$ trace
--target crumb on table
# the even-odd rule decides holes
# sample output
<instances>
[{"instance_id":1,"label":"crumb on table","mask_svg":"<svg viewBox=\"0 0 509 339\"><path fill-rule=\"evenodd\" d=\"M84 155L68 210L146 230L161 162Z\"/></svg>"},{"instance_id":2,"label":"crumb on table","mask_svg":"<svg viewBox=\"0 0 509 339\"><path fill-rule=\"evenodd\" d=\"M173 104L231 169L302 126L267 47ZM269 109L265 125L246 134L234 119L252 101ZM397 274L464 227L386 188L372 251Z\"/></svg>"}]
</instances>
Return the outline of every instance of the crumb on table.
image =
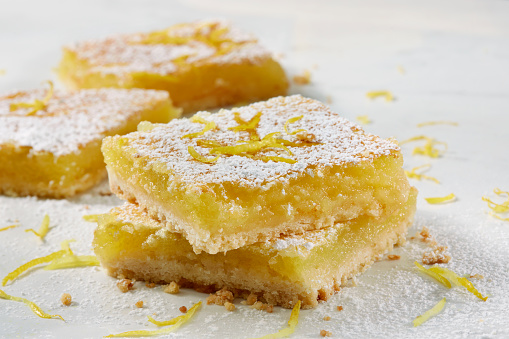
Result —
<instances>
[{"instance_id":1,"label":"crumb on table","mask_svg":"<svg viewBox=\"0 0 509 339\"><path fill-rule=\"evenodd\" d=\"M62 304L66 306L70 306L72 302L72 298L70 294L68 293L63 293L61 297L61 300Z\"/></svg>"},{"instance_id":2,"label":"crumb on table","mask_svg":"<svg viewBox=\"0 0 509 339\"><path fill-rule=\"evenodd\" d=\"M256 294L251 293L247 298L246 300L241 302L241 304L246 305L252 305L257 301L257 297Z\"/></svg>"},{"instance_id":3,"label":"crumb on table","mask_svg":"<svg viewBox=\"0 0 509 339\"><path fill-rule=\"evenodd\" d=\"M390 254L387 258L392 261L393 260L399 260L401 257L399 255Z\"/></svg>"},{"instance_id":4,"label":"crumb on table","mask_svg":"<svg viewBox=\"0 0 509 339\"><path fill-rule=\"evenodd\" d=\"M157 285L155 283L151 282L146 282L145 285L147 288L153 288Z\"/></svg>"},{"instance_id":5,"label":"crumb on table","mask_svg":"<svg viewBox=\"0 0 509 339\"><path fill-rule=\"evenodd\" d=\"M233 303L226 301L224 305L226 309L226 310L230 311L234 311L235 309L235 305Z\"/></svg>"},{"instance_id":6,"label":"crumb on table","mask_svg":"<svg viewBox=\"0 0 509 339\"><path fill-rule=\"evenodd\" d=\"M331 317L329 316L325 316L323 319L323 320L328 321L332 320L331 319Z\"/></svg>"},{"instance_id":7,"label":"crumb on table","mask_svg":"<svg viewBox=\"0 0 509 339\"><path fill-rule=\"evenodd\" d=\"M132 280L128 279L123 279L117 282L117 286L122 293L125 293L133 289L134 284L133 284Z\"/></svg>"},{"instance_id":8,"label":"crumb on table","mask_svg":"<svg viewBox=\"0 0 509 339\"><path fill-rule=\"evenodd\" d=\"M298 75L295 75L293 78L293 82L298 85L306 85L310 83L311 81L311 73L309 70L305 70L302 74Z\"/></svg>"},{"instance_id":9,"label":"crumb on table","mask_svg":"<svg viewBox=\"0 0 509 339\"><path fill-rule=\"evenodd\" d=\"M344 310L343 309L343 306L337 306L337 310L340 311Z\"/></svg>"},{"instance_id":10,"label":"crumb on table","mask_svg":"<svg viewBox=\"0 0 509 339\"><path fill-rule=\"evenodd\" d=\"M135 306L138 308L142 308L144 304L145 303L141 300L137 302L136 301Z\"/></svg>"},{"instance_id":11,"label":"crumb on table","mask_svg":"<svg viewBox=\"0 0 509 339\"><path fill-rule=\"evenodd\" d=\"M423 253L422 263L428 265L447 263L451 260L451 257L447 252L448 247L444 246L435 246L430 250Z\"/></svg>"},{"instance_id":12,"label":"crumb on table","mask_svg":"<svg viewBox=\"0 0 509 339\"><path fill-rule=\"evenodd\" d=\"M179 293L179 285L174 281L173 280L170 284L165 286L163 290L166 293L172 294L176 294Z\"/></svg>"},{"instance_id":13,"label":"crumb on table","mask_svg":"<svg viewBox=\"0 0 509 339\"><path fill-rule=\"evenodd\" d=\"M187 307L185 306L181 306L179 309L180 312L185 313L187 312Z\"/></svg>"},{"instance_id":14,"label":"crumb on table","mask_svg":"<svg viewBox=\"0 0 509 339\"><path fill-rule=\"evenodd\" d=\"M209 295L206 300L207 300L207 304L213 304L221 306L224 306L226 302L228 302L232 303L234 299L233 293L224 288L220 290L219 290L214 294Z\"/></svg>"},{"instance_id":15,"label":"crumb on table","mask_svg":"<svg viewBox=\"0 0 509 339\"><path fill-rule=\"evenodd\" d=\"M470 275L469 278L472 279L484 279L484 276L479 274L473 274L475 275Z\"/></svg>"},{"instance_id":16,"label":"crumb on table","mask_svg":"<svg viewBox=\"0 0 509 339\"><path fill-rule=\"evenodd\" d=\"M325 330L321 330L320 333L321 336L324 337L331 337L332 335L332 333L328 331Z\"/></svg>"}]
</instances>

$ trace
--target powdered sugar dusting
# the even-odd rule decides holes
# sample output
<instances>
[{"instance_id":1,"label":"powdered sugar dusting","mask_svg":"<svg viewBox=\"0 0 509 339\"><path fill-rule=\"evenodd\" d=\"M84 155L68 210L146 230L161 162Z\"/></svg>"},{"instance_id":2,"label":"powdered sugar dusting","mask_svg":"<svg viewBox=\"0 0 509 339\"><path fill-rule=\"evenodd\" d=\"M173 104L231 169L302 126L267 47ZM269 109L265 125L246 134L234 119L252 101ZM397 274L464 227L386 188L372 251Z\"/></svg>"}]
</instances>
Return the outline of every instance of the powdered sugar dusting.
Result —
<instances>
[{"instance_id":1,"label":"powdered sugar dusting","mask_svg":"<svg viewBox=\"0 0 509 339\"><path fill-rule=\"evenodd\" d=\"M125 120L134 119L141 115L142 111L168 98L168 93L164 91L145 90L135 89L130 90L120 89L102 89L82 90L71 94L56 90L45 108L32 115L26 115L31 109L21 108L10 112L10 104L22 102L32 102L37 99L42 100L47 92L43 89L28 91L13 92L0 98L0 144L10 143L22 147L30 147L33 152L46 151L58 156L78 151L83 146L95 140L100 140L111 131L125 124Z\"/></svg>"},{"instance_id":2,"label":"powdered sugar dusting","mask_svg":"<svg viewBox=\"0 0 509 339\"><path fill-rule=\"evenodd\" d=\"M66 48L76 54L78 59L86 61L90 72L98 72L104 74L114 74L121 77L128 77L130 73L144 72L153 74L170 75L178 71L179 67L175 60L186 56L186 63L192 64L196 66L206 64L220 64L250 62L254 63L271 58L271 54L259 44L254 36L231 26L227 21L211 20L172 26L168 29L173 37L183 38L183 42L175 43L155 43L147 44L143 42L153 33L141 33L117 35L98 40L94 40L77 43ZM195 38L196 34L202 37L210 35L214 30L221 31L221 39L225 41L216 47L209 45L202 39ZM226 47L223 53L216 53L218 48Z\"/></svg>"},{"instance_id":3,"label":"powdered sugar dusting","mask_svg":"<svg viewBox=\"0 0 509 339\"><path fill-rule=\"evenodd\" d=\"M369 161L382 156L394 155L400 150L396 143L364 132L359 126L348 121L332 111L320 102L297 95L286 97L279 97L233 110L222 110L215 114L204 112L196 113L203 118L216 123L218 129L207 132L198 138L180 138L184 135L203 131L203 125L187 119L174 120L168 124L157 124L150 132L136 132L125 136L128 148L134 150L138 156L148 157L149 163L163 163L181 180L187 183L205 182L210 183L235 182L244 186L258 186L270 181L287 179L305 172L311 175L320 175L322 168ZM297 129L304 129L315 137L314 141L321 144L299 147L289 147L294 159L298 161L294 164L270 161L266 162L240 156L221 156L217 162L210 164L197 161L188 153L188 147L193 146L200 154L207 155L209 149L197 146L197 139L213 140L223 145L234 145L239 141L248 139L248 133L244 131L237 133L228 129L238 125L234 120L234 112L240 113L241 118L247 121L260 112L262 113L257 132L261 138L273 132L282 132L283 137L290 141L299 141L295 135L285 135L283 127L288 119L302 115L302 119L289 126L290 131ZM264 151L263 155L289 157L283 149Z\"/></svg>"}]
</instances>

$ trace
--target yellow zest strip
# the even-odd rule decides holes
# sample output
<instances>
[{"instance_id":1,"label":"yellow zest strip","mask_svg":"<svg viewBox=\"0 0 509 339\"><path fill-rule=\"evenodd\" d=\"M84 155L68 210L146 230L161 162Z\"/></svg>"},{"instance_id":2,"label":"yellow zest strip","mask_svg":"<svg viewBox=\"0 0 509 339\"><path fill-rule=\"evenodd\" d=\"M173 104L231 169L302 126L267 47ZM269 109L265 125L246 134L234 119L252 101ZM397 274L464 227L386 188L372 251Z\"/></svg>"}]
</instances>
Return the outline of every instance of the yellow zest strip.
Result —
<instances>
[{"instance_id":1,"label":"yellow zest strip","mask_svg":"<svg viewBox=\"0 0 509 339\"><path fill-rule=\"evenodd\" d=\"M44 270L49 270L62 269L83 267L92 266L99 266L100 263L96 256L90 255L74 256L76 255L68 255L54 260L50 264L45 267L44 266Z\"/></svg>"},{"instance_id":2,"label":"yellow zest strip","mask_svg":"<svg viewBox=\"0 0 509 339\"><path fill-rule=\"evenodd\" d=\"M69 240L65 240L61 242L61 250L66 251L66 254L69 255L74 255L73 251L71 249L69 244L70 242L74 242L77 240L71 239Z\"/></svg>"},{"instance_id":3,"label":"yellow zest strip","mask_svg":"<svg viewBox=\"0 0 509 339\"><path fill-rule=\"evenodd\" d=\"M458 276L456 273L446 268L441 267L437 266L432 266L434 267L429 268L429 271L436 273L440 275L448 280L457 286L464 287L471 293L480 299L486 301L488 297L483 297L482 295L475 287L467 278Z\"/></svg>"},{"instance_id":4,"label":"yellow zest strip","mask_svg":"<svg viewBox=\"0 0 509 339\"><path fill-rule=\"evenodd\" d=\"M425 164L427 165L424 165L412 168L410 171L404 170L405 173L408 178L412 178L415 179L420 180L424 179L433 181L438 184L441 182L437 179L433 177L422 174L416 173L417 170L422 169L427 169L431 167L431 165L429 164Z\"/></svg>"},{"instance_id":5,"label":"yellow zest strip","mask_svg":"<svg viewBox=\"0 0 509 339\"><path fill-rule=\"evenodd\" d=\"M369 117L370 116L364 115L360 115L362 116L357 116L356 118L360 123L365 125L371 123L371 121Z\"/></svg>"},{"instance_id":6,"label":"yellow zest strip","mask_svg":"<svg viewBox=\"0 0 509 339\"><path fill-rule=\"evenodd\" d=\"M452 286L450 282L445 278L439 274L424 267L417 262L414 262L417 267L418 267L419 271L426 274L430 276L439 282L443 285L448 288L451 288Z\"/></svg>"},{"instance_id":7,"label":"yellow zest strip","mask_svg":"<svg viewBox=\"0 0 509 339\"><path fill-rule=\"evenodd\" d=\"M33 302L21 297L16 297L6 294L4 291L0 290L0 298L7 300L15 301L24 303L31 309L33 313L42 318L49 319L55 318L59 318L64 321L66 321L59 315L51 315L45 312L37 305Z\"/></svg>"},{"instance_id":8,"label":"yellow zest strip","mask_svg":"<svg viewBox=\"0 0 509 339\"><path fill-rule=\"evenodd\" d=\"M12 103L10 106L10 110L11 112L16 110L20 108L34 108L25 115L34 115L37 111L45 109L49 101L53 95L54 86L52 81L48 81L47 84L48 83L50 87L46 95L43 99L42 101L38 99L35 99L32 103L26 102Z\"/></svg>"},{"instance_id":9,"label":"yellow zest strip","mask_svg":"<svg viewBox=\"0 0 509 339\"><path fill-rule=\"evenodd\" d=\"M494 213L505 213L509 212L509 192L500 190L499 188L495 188L494 193L500 196L505 195L508 197L506 201L502 202L501 204L497 204L487 197L483 196L482 200L488 203L488 207L494 211L489 213L494 217L503 221L509 221L509 218L504 218Z\"/></svg>"},{"instance_id":10,"label":"yellow zest strip","mask_svg":"<svg viewBox=\"0 0 509 339\"><path fill-rule=\"evenodd\" d=\"M293 117L287 120L284 125L284 129L286 134L290 135L294 135L301 132L305 131L305 129L299 129L294 131L290 133L288 130L288 125L296 122L303 118L303 115L300 116L294 117Z\"/></svg>"},{"instance_id":11,"label":"yellow zest strip","mask_svg":"<svg viewBox=\"0 0 509 339\"><path fill-rule=\"evenodd\" d=\"M455 126L458 126L458 124L457 122L447 121L428 121L430 122L425 122L417 124L417 127L421 127L435 125L443 124Z\"/></svg>"},{"instance_id":12,"label":"yellow zest strip","mask_svg":"<svg viewBox=\"0 0 509 339\"><path fill-rule=\"evenodd\" d=\"M38 231L36 231L33 229L28 229L24 231L26 232L32 232L42 240L44 241L44 239L49 230L49 228L50 220L49 215L46 214L43 218L42 224L41 225Z\"/></svg>"},{"instance_id":13,"label":"yellow zest strip","mask_svg":"<svg viewBox=\"0 0 509 339\"><path fill-rule=\"evenodd\" d=\"M204 119L200 117L195 115L190 120L191 122L204 124L205 125L202 131L200 132L193 133L187 134L181 137L181 139L188 138L192 139L193 138L203 135L208 131L212 130L216 128L216 123L212 121L207 121Z\"/></svg>"},{"instance_id":14,"label":"yellow zest strip","mask_svg":"<svg viewBox=\"0 0 509 339\"><path fill-rule=\"evenodd\" d=\"M101 214L88 214L90 215L85 215L81 218L84 218L82 219L88 222L97 222L100 215Z\"/></svg>"},{"instance_id":15,"label":"yellow zest strip","mask_svg":"<svg viewBox=\"0 0 509 339\"><path fill-rule=\"evenodd\" d=\"M14 225L7 226L2 228L0 228L0 232L5 231L9 229L15 228L20 226L18 224L14 224Z\"/></svg>"},{"instance_id":16,"label":"yellow zest strip","mask_svg":"<svg viewBox=\"0 0 509 339\"><path fill-rule=\"evenodd\" d=\"M214 162L218 160L220 156L218 155L214 158L207 158L203 156L196 151L193 146L188 146L188 151L193 158L201 162L206 163L210 163Z\"/></svg>"},{"instance_id":17,"label":"yellow zest strip","mask_svg":"<svg viewBox=\"0 0 509 339\"><path fill-rule=\"evenodd\" d=\"M200 301L188 310L186 314L180 316L165 322L159 322L148 316L149 320L150 321L159 326L174 325L170 327L158 330L139 330L123 332L118 334L113 334L106 336L106 338L117 337L142 337L155 336L170 333L176 330L192 318L196 311L201 305L202 302ZM158 323L163 324L165 325L159 325Z\"/></svg>"},{"instance_id":18,"label":"yellow zest strip","mask_svg":"<svg viewBox=\"0 0 509 339\"><path fill-rule=\"evenodd\" d=\"M388 102L394 101L394 98L391 92L382 90L383 91L371 91L366 93L366 96L370 99L372 100L379 97L385 97L385 100Z\"/></svg>"},{"instance_id":19,"label":"yellow zest strip","mask_svg":"<svg viewBox=\"0 0 509 339\"><path fill-rule=\"evenodd\" d=\"M221 144L216 141L212 140L208 140L200 139L198 140L197 141L197 145L204 148L210 148L223 146Z\"/></svg>"},{"instance_id":20,"label":"yellow zest strip","mask_svg":"<svg viewBox=\"0 0 509 339\"><path fill-rule=\"evenodd\" d=\"M229 130L233 130L235 132L244 131L248 132L250 136L250 140L255 141L261 140L260 139L256 130L260 121L262 113L260 112L259 112L255 115L247 122L243 120L238 112L234 112L234 119L239 125L234 127L230 127Z\"/></svg>"},{"instance_id":21,"label":"yellow zest strip","mask_svg":"<svg viewBox=\"0 0 509 339\"><path fill-rule=\"evenodd\" d=\"M415 327L419 326L428 320L432 317L436 316L437 314L441 312L444 307L446 302L446 298L444 298L429 310L424 313L413 320L413 326Z\"/></svg>"},{"instance_id":22,"label":"yellow zest strip","mask_svg":"<svg viewBox=\"0 0 509 339\"><path fill-rule=\"evenodd\" d=\"M454 194L452 193L448 195L443 197L435 197L425 198L426 201L431 204L436 204L452 202L456 198Z\"/></svg>"},{"instance_id":23,"label":"yellow zest strip","mask_svg":"<svg viewBox=\"0 0 509 339\"><path fill-rule=\"evenodd\" d=\"M298 323L298 318L300 310L301 303L300 299L296 304L292 310L289 321L288 322L288 327L281 330L276 333L272 334L269 334L259 338L260 339L270 339L283 338L293 334Z\"/></svg>"},{"instance_id":24,"label":"yellow zest strip","mask_svg":"<svg viewBox=\"0 0 509 339\"><path fill-rule=\"evenodd\" d=\"M427 142L421 147L415 147L412 154L414 155L418 154L419 155L423 155L428 156L433 158L437 158L444 154L447 149L447 143L437 141L433 138L422 136L418 136L408 139L400 143L402 144L414 141L424 140ZM434 146L439 144L443 145L445 149L441 151Z\"/></svg>"},{"instance_id":25,"label":"yellow zest strip","mask_svg":"<svg viewBox=\"0 0 509 339\"><path fill-rule=\"evenodd\" d=\"M265 162L271 161L278 162L284 162L292 164L297 162L296 160L282 157L274 156L264 156L260 157L260 159Z\"/></svg>"},{"instance_id":26,"label":"yellow zest strip","mask_svg":"<svg viewBox=\"0 0 509 339\"><path fill-rule=\"evenodd\" d=\"M2 281L2 286L5 286L9 281L14 280L21 274L29 269L33 267L44 263L48 263L69 253L67 250L61 250L50 254L46 256L34 259L24 264L17 268L6 276Z\"/></svg>"}]
</instances>

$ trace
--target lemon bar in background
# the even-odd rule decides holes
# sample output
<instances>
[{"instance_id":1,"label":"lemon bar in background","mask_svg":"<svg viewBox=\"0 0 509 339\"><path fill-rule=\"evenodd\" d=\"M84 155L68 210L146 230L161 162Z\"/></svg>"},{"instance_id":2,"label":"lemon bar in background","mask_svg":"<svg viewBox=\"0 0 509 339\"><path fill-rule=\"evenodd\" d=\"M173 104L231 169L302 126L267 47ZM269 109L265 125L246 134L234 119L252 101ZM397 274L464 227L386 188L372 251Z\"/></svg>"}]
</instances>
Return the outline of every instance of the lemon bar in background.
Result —
<instances>
[{"instance_id":1,"label":"lemon bar in background","mask_svg":"<svg viewBox=\"0 0 509 339\"><path fill-rule=\"evenodd\" d=\"M169 92L175 106L183 108L185 112L265 99L286 94L288 83L285 73L279 64L266 49L262 47L254 36L243 32L225 22L219 21L200 21L200 22L180 24L158 31L113 36L98 40L81 42L63 49L63 57L57 71L62 82L72 89L110 87L131 88L143 88L165 90Z\"/></svg>"},{"instance_id":2,"label":"lemon bar in background","mask_svg":"<svg viewBox=\"0 0 509 339\"><path fill-rule=\"evenodd\" d=\"M244 298L252 293L257 295L258 299L270 304L291 308L300 299L304 308L314 308L319 300L326 300L352 277L368 268L378 256L392 249L394 245L404 243L407 230L412 221L415 209L416 190L412 189L407 200L391 213L377 218L364 216L320 230L308 231L299 235L284 236L223 253L213 254L204 253L195 254L191 246L180 234L170 232L160 223L152 219L136 205L127 203L99 217L93 244L95 252L101 263L111 276L160 283L178 282L182 286L204 290L208 287L214 290L225 288Z\"/></svg>"},{"instance_id":3,"label":"lemon bar in background","mask_svg":"<svg viewBox=\"0 0 509 339\"><path fill-rule=\"evenodd\" d=\"M139 204L152 217L162 222L170 231L182 233L197 253L203 251L213 254L278 237L282 234L292 234L329 227L338 222L344 222L364 216L377 217L396 211L409 199L410 186L402 168L403 159L396 141L386 140L365 132L357 125L346 120L318 101L297 96L279 97L232 110L221 110L215 114L200 112L191 118L174 120L167 124L140 124L139 131L127 135L104 138L102 149L107 167L112 192L127 201Z\"/></svg>"},{"instance_id":4,"label":"lemon bar in background","mask_svg":"<svg viewBox=\"0 0 509 339\"><path fill-rule=\"evenodd\" d=\"M37 90L13 92L0 97L0 194L15 196L25 196L30 195L55 198L69 197L94 185L106 176L106 172L103 157L100 149L102 140L106 135L123 134L135 130L138 123L143 120L149 120L155 122L167 122L173 118L180 116L180 110L173 107L167 92L150 90L102 89L83 90L71 93L54 91L52 86L48 89L42 88Z\"/></svg>"}]
</instances>

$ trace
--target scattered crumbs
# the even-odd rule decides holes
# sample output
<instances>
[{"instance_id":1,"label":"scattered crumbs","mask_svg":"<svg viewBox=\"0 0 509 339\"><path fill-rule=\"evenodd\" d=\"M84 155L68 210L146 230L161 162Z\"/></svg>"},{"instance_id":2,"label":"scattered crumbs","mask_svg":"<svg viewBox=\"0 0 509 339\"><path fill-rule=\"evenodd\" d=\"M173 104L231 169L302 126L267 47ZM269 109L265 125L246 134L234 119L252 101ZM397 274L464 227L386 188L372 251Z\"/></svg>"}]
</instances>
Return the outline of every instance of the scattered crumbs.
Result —
<instances>
[{"instance_id":1,"label":"scattered crumbs","mask_svg":"<svg viewBox=\"0 0 509 339\"><path fill-rule=\"evenodd\" d=\"M152 282L146 282L145 285L147 288L155 288L156 286L156 284Z\"/></svg>"},{"instance_id":2,"label":"scattered crumbs","mask_svg":"<svg viewBox=\"0 0 509 339\"><path fill-rule=\"evenodd\" d=\"M436 246L431 249L425 252L424 253L422 259L422 263L427 265L440 264L447 263L451 260L451 256L449 255L447 251L448 247L444 246Z\"/></svg>"},{"instance_id":3,"label":"scattered crumbs","mask_svg":"<svg viewBox=\"0 0 509 339\"><path fill-rule=\"evenodd\" d=\"M311 73L309 70L305 70L302 74L296 75L293 78L293 82L298 85L306 85L310 83L311 81Z\"/></svg>"},{"instance_id":4,"label":"scattered crumbs","mask_svg":"<svg viewBox=\"0 0 509 339\"><path fill-rule=\"evenodd\" d=\"M472 279L484 279L484 276L479 274L473 274L475 275L470 275L469 278Z\"/></svg>"},{"instance_id":5,"label":"scattered crumbs","mask_svg":"<svg viewBox=\"0 0 509 339\"><path fill-rule=\"evenodd\" d=\"M268 304L265 310L267 313L273 313L274 305Z\"/></svg>"},{"instance_id":6,"label":"scattered crumbs","mask_svg":"<svg viewBox=\"0 0 509 339\"><path fill-rule=\"evenodd\" d=\"M400 65L398 65L397 68L398 72L403 75L406 74L406 71L404 67Z\"/></svg>"},{"instance_id":7,"label":"scattered crumbs","mask_svg":"<svg viewBox=\"0 0 509 339\"><path fill-rule=\"evenodd\" d=\"M70 306L72 302L72 298L70 294L68 293L63 293L60 299L63 305L68 306Z\"/></svg>"},{"instance_id":8,"label":"scattered crumbs","mask_svg":"<svg viewBox=\"0 0 509 339\"><path fill-rule=\"evenodd\" d=\"M323 337L331 337L332 335L332 333L330 331L322 330L321 329L320 334Z\"/></svg>"},{"instance_id":9,"label":"scattered crumbs","mask_svg":"<svg viewBox=\"0 0 509 339\"><path fill-rule=\"evenodd\" d=\"M99 195L102 196L111 196L114 194L111 192L99 192Z\"/></svg>"},{"instance_id":10,"label":"scattered crumbs","mask_svg":"<svg viewBox=\"0 0 509 339\"><path fill-rule=\"evenodd\" d=\"M342 311L343 310L343 306L337 306L337 311Z\"/></svg>"},{"instance_id":11,"label":"scattered crumbs","mask_svg":"<svg viewBox=\"0 0 509 339\"><path fill-rule=\"evenodd\" d=\"M125 293L133 289L134 284L133 283L130 279L123 279L117 282L117 286L122 293Z\"/></svg>"},{"instance_id":12,"label":"scattered crumbs","mask_svg":"<svg viewBox=\"0 0 509 339\"><path fill-rule=\"evenodd\" d=\"M251 293L247 298L246 300L241 302L241 304L246 305L252 305L257 301L257 297L256 294Z\"/></svg>"},{"instance_id":13,"label":"scattered crumbs","mask_svg":"<svg viewBox=\"0 0 509 339\"><path fill-rule=\"evenodd\" d=\"M390 254L387 258L392 261L395 260L399 260L401 257L399 255Z\"/></svg>"},{"instance_id":14,"label":"scattered crumbs","mask_svg":"<svg viewBox=\"0 0 509 339\"><path fill-rule=\"evenodd\" d=\"M220 290L219 290L214 294L209 295L206 300L208 305L213 304L221 306L224 306L226 302L228 302L232 303L234 299L233 293L224 288Z\"/></svg>"},{"instance_id":15,"label":"scattered crumbs","mask_svg":"<svg viewBox=\"0 0 509 339\"><path fill-rule=\"evenodd\" d=\"M226 310L230 311L230 312L235 310L235 305L233 303L226 301L224 305L226 309Z\"/></svg>"},{"instance_id":16,"label":"scattered crumbs","mask_svg":"<svg viewBox=\"0 0 509 339\"><path fill-rule=\"evenodd\" d=\"M366 124L370 124L372 122L370 118L368 118L370 117L366 115L356 116L357 121L359 121L359 123L366 125Z\"/></svg>"},{"instance_id":17,"label":"scattered crumbs","mask_svg":"<svg viewBox=\"0 0 509 339\"><path fill-rule=\"evenodd\" d=\"M144 303L141 299L139 302L138 300L135 304L136 307L139 308L143 308Z\"/></svg>"},{"instance_id":18,"label":"scattered crumbs","mask_svg":"<svg viewBox=\"0 0 509 339\"><path fill-rule=\"evenodd\" d=\"M187 311L187 307L185 306L181 306L179 309L180 312L182 313L186 313Z\"/></svg>"},{"instance_id":19,"label":"scattered crumbs","mask_svg":"<svg viewBox=\"0 0 509 339\"><path fill-rule=\"evenodd\" d=\"M395 99L393 95L390 91L382 90L378 91L371 91L366 93L367 98L373 100L379 97L384 97L387 102L391 102L395 100Z\"/></svg>"},{"instance_id":20,"label":"scattered crumbs","mask_svg":"<svg viewBox=\"0 0 509 339\"><path fill-rule=\"evenodd\" d=\"M174 294L180 293L179 292L179 285L174 281L171 282L171 283L165 286L164 286L163 290L165 293Z\"/></svg>"},{"instance_id":21,"label":"scattered crumbs","mask_svg":"<svg viewBox=\"0 0 509 339\"><path fill-rule=\"evenodd\" d=\"M328 321L332 320L331 319L331 317L329 316L325 316L323 319L323 320Z\"/></svg>"}]
</instances>

